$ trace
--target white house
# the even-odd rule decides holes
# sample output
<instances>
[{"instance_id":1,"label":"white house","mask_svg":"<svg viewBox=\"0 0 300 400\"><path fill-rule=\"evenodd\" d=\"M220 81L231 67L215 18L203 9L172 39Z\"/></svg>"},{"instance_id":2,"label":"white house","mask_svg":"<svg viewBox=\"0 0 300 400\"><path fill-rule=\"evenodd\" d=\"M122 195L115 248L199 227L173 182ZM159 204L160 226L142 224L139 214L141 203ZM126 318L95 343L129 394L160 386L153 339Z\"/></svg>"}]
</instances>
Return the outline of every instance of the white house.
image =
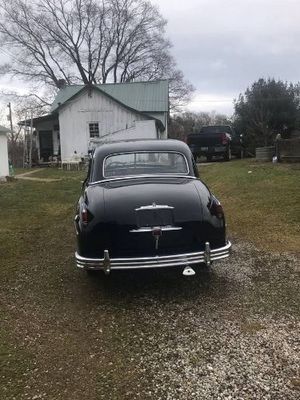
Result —
<instances>
[{"instance_id":1,"label":"white house","mask_svg":"<svg viewBox=\"0 0 300 400\"><path fill-rule=\"evenodd\" d=\"M90 149L102 143L120 140L150 138L167 138L169 103L168 80L96 85L90 86L78 85L66 86L59 91L52 105L51 114L32 120L36 133L36 140L39 158L45 161L54 156L60 156L63 161L72 158L75 152L80 156L85 156Z\"/></svg>"},{"instance_id":2,"label":"white house","mask_svg":"<svg viewBox=\"0 0 300 400\"><path fill-rule=\"evenodd\" d=\"M7 138L7 134L10 130L2 126L0 126L0 180L5 180L5 177L9 175L8 151Z\"/></svg>"}]
</instances>

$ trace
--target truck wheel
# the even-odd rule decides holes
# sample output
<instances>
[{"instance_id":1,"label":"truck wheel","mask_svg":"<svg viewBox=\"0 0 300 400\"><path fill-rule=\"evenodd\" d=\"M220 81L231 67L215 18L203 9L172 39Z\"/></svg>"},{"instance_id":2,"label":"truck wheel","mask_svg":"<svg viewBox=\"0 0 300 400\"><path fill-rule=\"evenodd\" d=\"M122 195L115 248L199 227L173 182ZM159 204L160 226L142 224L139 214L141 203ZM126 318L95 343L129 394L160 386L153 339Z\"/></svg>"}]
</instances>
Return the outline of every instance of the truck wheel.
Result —
<instances>
[{"instance_id":1,"label":"truck wheel","mask_svg":"<svg viewBox=\"0 0 300 400\"><path fill-rule=\"evenodd\" d=\"M212 155L208 155L207 154L206 159L208 162L212 161Z\"/></svg>"},{"instance_id":2,"label":"truck wheel","mask_svg":"<svg viewBox=\"0 0 300 400\"><path fill-rule=\"evenodd\" d=\"M224 160L227 161L231 160L232 156L231 154L231 150L229 146L226 151L226 153L224 153Z\"/></svg>"}]
</instances>

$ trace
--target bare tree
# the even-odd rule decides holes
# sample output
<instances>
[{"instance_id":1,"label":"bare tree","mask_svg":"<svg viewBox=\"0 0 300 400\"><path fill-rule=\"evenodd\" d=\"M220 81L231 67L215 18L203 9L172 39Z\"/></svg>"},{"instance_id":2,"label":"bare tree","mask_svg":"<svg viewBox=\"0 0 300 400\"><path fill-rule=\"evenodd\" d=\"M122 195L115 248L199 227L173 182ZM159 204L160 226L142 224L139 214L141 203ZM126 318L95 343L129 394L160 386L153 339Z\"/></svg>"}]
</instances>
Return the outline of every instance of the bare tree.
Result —
<instances>
[{"instance_id":1,"label":"bare tree","mask_svg":"<svg viewBox=\"0 0 300 400\"><path fill-rule=\"evenodd\" d=\"M232 120L227 115L213 112L190 112L178 113L173 116L171 120L169 132L169 136L173 138L179 138L184 140L188 134L194 132L198 132L203 126L210 125L232 125Z\"/></svg>"},{"instance_id":2,"label":"bare tree","mask_svg":"<svg viewBox=\"0 0 300 400\"><path fill-rule=\"evenodd\" d=\"M15 92L8 92L2 91L0 94L1 99L7 102L9 106L7 113L11 123L11 128L8 136L9 154L13 165L22 166L22 160L24 141L24 131L23 126L17 124L17 122L25 119L29 120L33 117L38 117L43 115L49 111L53 95L49 91L43 94L42 97L34 93L27 95L21 95ZM28 122L28 129L30 125L30 122Z\"/></svg>"},{"instance_id":3,"label":"bare tree","mask_svg":"<svg viewBox=\"0 0 300 400\"><path fill-rule=\"evenodd\" d=\"M38 117L43 115L49 111L51 105L54 92L52 91L43 92L42 94L30 93L31 94L21 95L14 91L9 92L7 91L1 91L0 94L1 98L7 102L11 102L14 106L14 111L18 116L22 118L27 114L33 113L33 117Z\"/></svg>"},{"instance_id":4,"label":"bare tree","mask_svg":"<svg viewBox=\"0 0 300 400\"><path fill-rule=\"evenodd\" d=\"M166 21L160 14L157 8L147 0L12 0L0 4L0 44L9 50L12 55L11 66L3 68L4 72L35 82L59 88L62 80L69 84L79 83L93 84L139 80L170 79L170 98L174 106L187 102L193 90L193 86L184 80L182 72L177 69L175 61L170 53L171 45L165 34Z\"/></svg>"}]
</instances>

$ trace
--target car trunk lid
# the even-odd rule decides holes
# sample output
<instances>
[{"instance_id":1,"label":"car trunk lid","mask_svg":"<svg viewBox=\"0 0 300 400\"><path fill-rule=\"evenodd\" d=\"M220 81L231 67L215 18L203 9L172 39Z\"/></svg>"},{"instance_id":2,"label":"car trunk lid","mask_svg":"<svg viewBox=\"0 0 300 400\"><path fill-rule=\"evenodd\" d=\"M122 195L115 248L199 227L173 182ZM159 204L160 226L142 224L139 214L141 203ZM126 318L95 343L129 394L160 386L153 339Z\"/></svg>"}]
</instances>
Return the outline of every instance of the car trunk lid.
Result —
<instances>
[{"instance_id":1,"label":"car trunk lid","mask_svg":"<svg viewBox=\"0 0 300 400\"><path fill-rule=\"evenodd\" d=\"M199 235L203 230L203 210L201 201L193 179L181 177L164 179L163 178L131 179L101 184L102 191L99 190L99 204L105 205L102 213L95 212L95 215L101 215L100 219L93 222L93 237L102 237L105 231L105 246L109 249L111 257L117 257L150 256L199 251L199 243L202 243ZM96 240L95 245L100 251L101 243ZM95 203L89 207L98 208ZM95 200L96 196L90 196Z\"/></svg>"}]
</instances>

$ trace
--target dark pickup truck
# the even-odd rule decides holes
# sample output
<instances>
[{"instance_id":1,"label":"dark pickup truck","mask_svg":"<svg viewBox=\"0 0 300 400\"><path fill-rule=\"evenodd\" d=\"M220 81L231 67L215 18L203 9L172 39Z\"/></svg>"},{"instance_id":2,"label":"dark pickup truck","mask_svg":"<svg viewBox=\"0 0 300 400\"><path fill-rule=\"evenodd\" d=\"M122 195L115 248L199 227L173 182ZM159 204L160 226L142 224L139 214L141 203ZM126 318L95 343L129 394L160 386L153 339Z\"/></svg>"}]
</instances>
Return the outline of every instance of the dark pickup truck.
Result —
<instances>
[{"instance_id":1,"label":"dark pickup truck","mask_svg":"<svg viewBox=\"0 0 300 400\"><path fill-rule=\"evenodd\" d=\"M232 154L240 157L241 151L241 147L240 138L236 136L233 130L230 126L226 125L216 125L212 126L203 126L198 133L192 133L187 136L187 143L191 150L193 154L195 159L199 156L206 156L207 160L211 161L213 156L221 156L227 161L231 159Z\"/></svg>"}]
</instances>

